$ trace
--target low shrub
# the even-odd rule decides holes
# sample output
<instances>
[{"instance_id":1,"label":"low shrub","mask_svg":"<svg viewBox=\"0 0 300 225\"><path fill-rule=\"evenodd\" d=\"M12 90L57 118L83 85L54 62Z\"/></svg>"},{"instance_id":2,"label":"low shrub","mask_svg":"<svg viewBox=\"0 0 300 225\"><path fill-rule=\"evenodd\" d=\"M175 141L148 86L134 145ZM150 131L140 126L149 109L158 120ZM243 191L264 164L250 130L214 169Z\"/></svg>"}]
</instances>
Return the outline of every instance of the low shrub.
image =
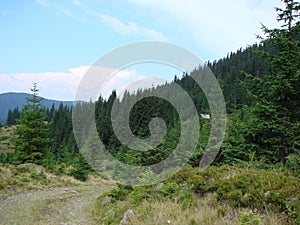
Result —
<instances>
[{"instance_id":1,"label":"low shrub","mask_svg":"<svg viewBox=\"0 0 300 225\"><path fill-rule=\"evenodd\" d=\"M58 176L60 176L66 174L66 170L67 168L66 164L62 163L61 164L55 165L53 169L53 173Z\"/></svg>"},{"instance_id":2,"label":"low shrub","mask_svg":"<svg viewBox=\"0 0 300 225\"><path fill-rule=\"evenodd\" d=\"M46 179L46 175L42 172L33 171L30 173L30 177L37 180L45 180Z\"/></svg>"},{"instance_id":3,"label":"low shrub","mask_svg":"<svg viewBox=\"0 0 300 225\"><path fill-rule=\"evenodd\" d=\"M174 196L175 193L179 190L180 186L175 182L171 181L172 182L166 182L160 190L160 192L159 190L161 196L165 198L166 197L170 197Z\"/></svg>"},{"instance_id":4,"label":"low shrub","mask_svg":"<svg viewBox=\"0 0 300 225\"><path fill-rule=\"evenodd\" d=\"M27 173L31 171L32 169L28 167L16 167L16 172L20 173ZM14 174L16 175L18 173Z\"/></svg>"},{"instance_id":5,"label":"low shrub","mask_svg":"<svg viewBox=\"0 0 300 225\"><path fill-rule=\"evenodd\" d=\"M298 151L297 153L291 154L288 156L287 155L287 159L286 163L287 167L291 168L291 169L299 171L300 169L300 152Z\"/></svg>"},{"instance_id":6,"label":"low shrub","mask_svg":"<svg viewBox=\"0 0 300 225\"><path fill-rule=\"evenodd\" d=\"M192 190L187 185L183 185L178 192L178 198L181 203L182 209L186 209L194 205L195 201L195 197Z\"/></svg>"},{"instance_id":7,"label":"low shrub","mask_svg":"<svg viewBox=\"0 0 300 225\"><path fill-rule=\"evenodd\" d=\"M8 138L9 140L9 136L2 135L4 136L0 136L0 142L3 141L7 140Z\"/></svg>"},{"instance_id":8,"label":"low shrub","mask_svg":"<svg viewBox=\"0 0 300 225\"><path fill-rule=\"evenodd\" d=\"M261 223L261 217L257 215L251 210L248 212L241 212L239 216L239 220L240 220L239 224L242 225L260 225Z\"/></svg>"},{"instance_id":9,"label":"low shrub","mask_svg":"<svg viewBox=\"0 0 300 225\"><path fill-rule=\"evenodd\" d=\"M114 188L113 188L109 191L108 196L110 196L113 200L118 201L116 200L124 201L127 197L133 190L133 187L126 185L122 185L118 184L118 186Z\"/></svg>"},{"instance_id":10,"label":"low shrub","mask_svg":"<svg viewBox=\"0 0 300 225\"><path fill-rule=\"evenodd\" d=\"M248 169L239 171L234 175L218 180L213 185L218 195L219 200L224 200L236 207L247 207L260 209L262 210L266 207L273 209L277 212L283 212L293 221L300 221L300 181L298 178L281 173L272 171Z\"/></svg>"},{"instance_id":11,"label":"low shrub","mask_svg":"<svg viewBox=\"0 0 300 225\"><path fill-rule=\"evenodd\" d=\"M72 176L76 179L82 181L86 181L88 179L89 171L87 170L83 170L75 168L74 168L70 170L68 174L68 175Z\"/></svg>"},{"instance_id":12,"label":"low shrub","mask_svg":"<svg viewBox=\"0 0 300 225\"><path fill-rule=\"evenodd\" d=\"M152 197L150 188L144 187L136 186L138 187L134 187L133 190L128 196L130 200L131 205L134 206L138 206L142 201L146 199L150 199Z\"/></svg>"}]
</instances>

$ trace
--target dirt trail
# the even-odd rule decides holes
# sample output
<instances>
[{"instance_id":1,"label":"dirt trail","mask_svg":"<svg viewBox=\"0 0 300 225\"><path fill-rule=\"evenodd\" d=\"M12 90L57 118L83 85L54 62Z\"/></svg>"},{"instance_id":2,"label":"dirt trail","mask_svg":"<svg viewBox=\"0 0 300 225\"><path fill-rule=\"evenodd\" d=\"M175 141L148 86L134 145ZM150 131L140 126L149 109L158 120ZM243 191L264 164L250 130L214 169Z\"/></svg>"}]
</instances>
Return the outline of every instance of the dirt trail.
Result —
<instances>
[{"instance_id":1,"label":"dirt trail","mask_svg":"<svg viewBox=\"0 0 300 225\"><path fill-rule=\"evenodd\" d=\"M17 194L0 194L0 225L14 224L27 225L38 224L47 225L45 224L62 225L81 225L94 224L91 214L91 211L98 196L111 188L111 185L103 184L96 185L86 184L82 184L82 185L70 187L59 187L49 188L42 190L32 190Z\"/></svg>"}]
</instances>

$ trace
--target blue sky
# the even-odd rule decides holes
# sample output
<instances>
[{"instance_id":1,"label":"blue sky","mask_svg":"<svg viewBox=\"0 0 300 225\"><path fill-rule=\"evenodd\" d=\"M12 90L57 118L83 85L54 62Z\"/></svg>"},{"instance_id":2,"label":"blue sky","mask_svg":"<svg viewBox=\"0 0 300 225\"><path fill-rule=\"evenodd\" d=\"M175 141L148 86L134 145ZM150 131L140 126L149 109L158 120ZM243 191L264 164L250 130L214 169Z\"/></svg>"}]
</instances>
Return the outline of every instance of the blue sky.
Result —
<instances>
[{"instance_id":1,"label":"blue sky","mask_svg":"<svg viewBox=\"0 0 300 225\"><path fill-rule=\"evenodd\" d=\"M1 30L0 53L0 93L11 91L22 92L28 92L33 81L38 81L41 89L41 95L50 98L72 100L79 81L89 65L93 64L102 55L119 46L138 41L152 40L165 41L179 45L193 52L203 61L215 60L226 56L229 52L256 42L255 34L260 34L261 23L271 27L277 26L274 6L281 6L280 1L260 0L208 0L91 0L26 0L22 1L0 0L0 26ZM162 69L158 68L151 75L162 76L166 79L171 79L177 71L169 68ZM133 70L136 74L145 75L147 67L131 68L123 72L132 75ZM160 69L163 73L153 74ZM112 88L119 88L116 82Z\"/></svg>"}]
</instances>

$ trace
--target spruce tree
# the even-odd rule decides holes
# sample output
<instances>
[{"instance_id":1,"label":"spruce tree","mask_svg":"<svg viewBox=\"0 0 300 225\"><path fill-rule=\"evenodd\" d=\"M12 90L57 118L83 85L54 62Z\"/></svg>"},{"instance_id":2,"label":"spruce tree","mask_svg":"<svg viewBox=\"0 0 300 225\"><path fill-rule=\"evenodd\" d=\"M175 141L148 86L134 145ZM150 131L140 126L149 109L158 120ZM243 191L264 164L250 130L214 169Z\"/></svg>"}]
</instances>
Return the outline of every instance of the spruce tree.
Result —
<instances>
[{"instance_id":1,"label":"spruce tree","mask_svg":"<svg viewBox=\"0 0 300 225\"><path fill-rule=\"evenodd\" d=\"M299 43L300 24L299 20L300 4L292 0L281 0L285 5L285 9L281 9L277 8L278 15L277 19L279 23L283 23L281 27L277 29L269 29L263 25L263 31L266 37L263 41L267 46L269 50L261 53L270 63L274 70L272 74L267 75L262 78L254 76L249 76L251 80L249 87L251 93L255 98L255 103L253 109L253 114L254 118L245 135L246 142L262 157L266 157L272 162L280 162L284 163L288 155L295 152L300 146L299 114L300 110L300 102L299 98L300 94L300 41Z\"/></svg>"},{"instance_id":2,"label":"spruce tree","mask_svg":"<svg viewBox=\"0 0 300 225\"><path fill-rule=\"evenodd\" d=\"M17 106L14 110L9 109L7 116L6 125L9 126L16 125L17 118L18 120L20 117L20 112Z\"/></svg>"},{"instance_id":3,"label":"spruce tree","mask_svg":"<svg viewBox=\"0 0 300 225\"><path fill-rule=\"evenodd\" d=\"M13 116L13 112L10 108L7 115L6 124L8 126L10 126L14 124L15 120L15 118Z\"/></svg>"},{"instance_id":4,"label":"spruce tree","mask_svg":"<svg viewBox=\"0 0 300 225\"><path fill-rule=\"evenodd\" d=\"M22 110L20 119L16 122L18 122L15 132L15 137L13 140L15 148L15 154L17 162L20 163L30 162L40 164L45 160L45 156L49 155L48 146L50 141L48 137L48 125L46 121L46 115L44 111L41 107L42 99L38 95L37 83L33 83L33 87L31 90L33 94L31 98L27 98L27 104L24 105Z\"/></svg>"}]
</instances>

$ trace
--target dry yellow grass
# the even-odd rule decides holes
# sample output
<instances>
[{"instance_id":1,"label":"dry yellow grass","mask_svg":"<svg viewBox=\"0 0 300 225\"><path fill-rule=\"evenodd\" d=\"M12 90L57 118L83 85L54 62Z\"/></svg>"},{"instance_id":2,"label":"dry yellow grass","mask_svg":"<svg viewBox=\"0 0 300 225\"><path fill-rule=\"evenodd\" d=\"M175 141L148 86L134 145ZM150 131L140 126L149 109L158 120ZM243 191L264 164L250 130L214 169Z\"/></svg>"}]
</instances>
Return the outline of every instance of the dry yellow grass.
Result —
<instances>
[{"instance_id":1,"label":"dry yellow grass","mask_svg":"<svg viewBox=\"0 0 300 225\"><path fill-rule=\"evenodd\" d=\"M62 186L79 185L83 183L79 181L72 177L64 175L60 176L57 176L51 173L44 171L39 171L33 168L20 169L14 166L11 165L7 166L0 166L0 193L6 193L13 192L11 193L22 192L25 190L36 189L40 189L45 187L54 186Z\"/></svg>"},{"instance_id":2,"label":"dry yellow grass","mask_svg":"<svg viewBox=\"0 0 300 225\"><path fill-rule=\"evenodd\" d=\"M250 210L241 208L237 209L216 202L215 197L211 194L209 194L204 197L197 198L195 206L186 209L182 209L182 204L176 202L172 200L160 201L161 200L149 201L144 201L139 207L135 209L135 213L130 222L131 225L155 225L159 224L164 225L164 224L179 225L229 225L240 224L240 212L247 212ZM282 225L283 223L282 219L277 215L269 211L266 211L261 214L255 213L260 219L260 225Z\"/></svg>"},{"instance_id":3,"label":"dry yellow grass","mask_svg":"<svg viewBox=\"0 0 300 225\"><path fill-rule=\"evenodd\" d=\"M94 212L93 211L94 218L97 224L105 225L108 224L119 224L124 214L128 209L132 209L134 213L129 219L128 224L133 225L204 225L280 225L287 224L282 215L276 214L270 210L261 211L261 212L256 211L251 215L252 210L245 208L235 208L228 205L217 200L215 194L209 193L204 196L195 196L195 205L185 208L182 207L182 201L171 199L145 199L136 207L130 205L130 199L123 201L118 201L105 206L95 205ZM250 221L244 221L241 217L242 212L250 216ZM255 221L256 218L259 221Z\"/></svg>"}]
</instances>

